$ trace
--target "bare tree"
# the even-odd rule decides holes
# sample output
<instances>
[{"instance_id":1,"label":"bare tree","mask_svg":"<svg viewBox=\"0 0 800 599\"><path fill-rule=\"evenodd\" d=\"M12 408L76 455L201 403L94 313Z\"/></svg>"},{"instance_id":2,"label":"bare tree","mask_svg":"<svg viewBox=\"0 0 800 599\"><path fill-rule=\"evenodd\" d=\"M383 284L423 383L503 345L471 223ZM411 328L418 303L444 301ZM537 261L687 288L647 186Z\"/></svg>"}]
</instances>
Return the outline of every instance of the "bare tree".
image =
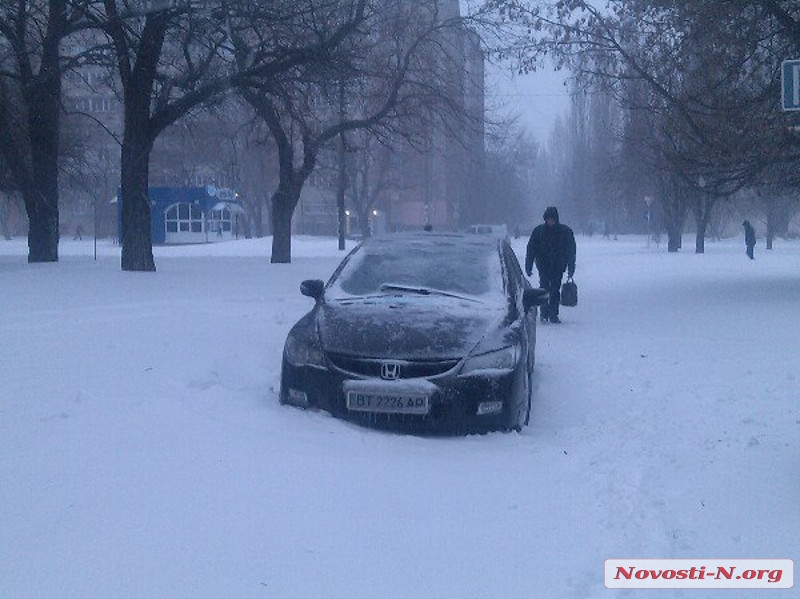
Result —
<instances>
[{"instance_id":1,"label":"bare tree","mask_svg":"<svg viewBox=\"0 0 800 599\"><path fill-rule=\"evenodd\" d=\"M360 229L363 235L369 238L373 233L374 214L380 208L388 206L388 194L401 193L408 185L403 170L395 159L397 150L396 146L366 131L362 131L357 135L352 147L348 166L349 176L350 204L356 212Z\"/></svg>"},{"instance_id":2,"label":"bare tree","mask_svg":"<svg viewBox=\"0 0 800 599\"><path fill-rule=\"evenodd\" d=\"M148 191L150 156L156 139L165 129L197 108L215 100L226 91L253 77L267 81L304 63L313 62L351 35L361 20L358 8L345 19L332 25L323 38L309 33L308 15L294 1L277 0L266 5L251 0L222 0L205 5L167 2L154 11L129 13L126 2L119 0L103 0L103 10L93 15L94 24L108 36L114 49L114 60L124 102L124 129L121 164L122 236L122 270L154 271ZM247 48L234 60L231 39L239 40L239 49Z\"/></svg>"},{"instance_id":3,"label":"bare tree","mask_svg":"<svg viewBox=\"0 0 800 599\"><path fill-rule=\"evenodd\" d=\"M553 203L546 198L540 198L543 189L535 187L535 174L540 154L539 145L519 127L514 118L508 118L492 123L487 136L486 165L480 192L484 200L471 206L465 220L472 224L505 224L514 232L521 232L520 223L529 221L531 215L529 205L536 200Z\"/></svg>"},{"instance_id":4,"label":"bare tree","mask_svg":"<svg viewBox=\"0 0 800 599\"><path fill-rule=\"evenodd\" d=\"M335 158L331 152L323 152L318 161L317 170L338 171L333 186L338 195L343 180L347 207L355 213L360 233L366 238L374 234L373 225L379 210L387 214L392 198L412 188L415 183L409 179L407 169L400 159L403 152L408 150L403 138L394 138L378 135L367 128L350 132L343 147L338 144ZM340 150L344 151L344 161L341 160Z\"/></svg>"},{"instance_id":5,"label":"bare tree","mask_svg":"<svg viewBox=\"0 0 800 599\"><path fill-rule=\"evenodd\" d=\"M427 127L423 124L446 114L464 114L450 81L443 75L442 63L455 60L453 40L446 34L463 28L465 22L457 15L441 16L436 0L416 3L395 0L391 2L360 2L360 35L355 35L316 62L304 65L268 81L253 77L240 91L270 130L277 148L279 160L279 182L271 201L273 233L272 262L291 262L291 220L304 185L316 166L321 151L335 139L349 132L364 129L383 136L399 136L413 143ZM341 4L305 0L319 30L316 35L324 36L331 23L341 22ZM342 81L347 83L348 103L343 111L341 100Z\"/></svg>"},{"instance_id":6,"label":"bare tree","mask_svg":"<svg viewBox=\"0 0 800 599\"><path fill-rule=\"evenodd\" d=\"M560 64L569 67L583 85L596 84L614 95L626 110L646 114L647 128L635 131L641 146L647 148L652 179L670 184L660 195L670 234L677 235L687 208L695 216L696 252L703 252L706 229L718 201L755 182L760 171L777 162L797 159L796 145L783 136L783 116L776 110L779 65L788 48L796 47L800 10L780 2L754 1L739 3L733 11L729 4L704 0L698 2L611 0L604 11L587 1L564 2L546 6L539 2L499 1L507 20L523 26L505 52L516 51L522 69L534 68L543 54L552 53ZM676 251L680 240L672 238L669 248ZM685 208L676 209L681 197L685 200ZM633 97L625 90L638 89Z\"/></svg>"},{"instance_id":7,"label":"bare tree","mask_svg":"<svg viewBox=\"0 0 800 599\"><path fill-rule=\"evenodd\" d=\"M22 197L29 221L28 262L58 261L59 222L58 201L58 170L62 80L63 71L79 60L79 56L65 56L61 48L66 37L85 26L84 15L88 1L74 0L22 0L0 4L0 151Z\"/></svg>"},{"instance_id":8,"label":"bare tree","mask_svg":"<svg viewBox=\"0 0 800 599\"><path fill-rule=\"evenodd\" d=\"M155 271L152 251L150 211L148 197L150 156L156 139L165 129L196 107L209 100L226 88L225 79L214 70L220 49L226 38L224 28L210 18L187 7L168 9L124 20L124 8L115 0L103 0L103 10L94 15L94 22L108 37L114 49L114 59L124 102L124 129L121 152L122 252L122 270ZM170 43L164 48L169 33Z\"/></svg>"}]
</instances>

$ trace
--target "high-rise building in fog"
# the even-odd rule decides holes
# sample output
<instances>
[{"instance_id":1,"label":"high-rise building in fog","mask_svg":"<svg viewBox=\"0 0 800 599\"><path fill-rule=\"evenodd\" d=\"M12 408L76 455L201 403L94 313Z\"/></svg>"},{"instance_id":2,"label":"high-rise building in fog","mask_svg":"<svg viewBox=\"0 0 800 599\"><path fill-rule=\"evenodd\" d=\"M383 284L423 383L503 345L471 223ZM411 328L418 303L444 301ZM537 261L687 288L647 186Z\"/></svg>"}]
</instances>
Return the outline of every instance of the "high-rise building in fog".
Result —
<instances>
[{"instance_id":1,"label":"high-rise building in fog","mask_svg":"<svg viewBox=\"0 0 800 599\"><path fill-rule=\"evenodd\" d=\"M386 206L388 227L398 229L418 229L429 223L436 228L450 230L460 228L471 222L472 207L481 201L482 176L484 164L484 114L485 108L484 57L478 36L466 28L447 32L452 55L442 62L452 109L434 120L424 149L408 147L402 148L399 161L407 171L406 179L411 185L394 191ZM457 0L453 0L452 5L457 11Z\"/></svg>"}]
</instances>

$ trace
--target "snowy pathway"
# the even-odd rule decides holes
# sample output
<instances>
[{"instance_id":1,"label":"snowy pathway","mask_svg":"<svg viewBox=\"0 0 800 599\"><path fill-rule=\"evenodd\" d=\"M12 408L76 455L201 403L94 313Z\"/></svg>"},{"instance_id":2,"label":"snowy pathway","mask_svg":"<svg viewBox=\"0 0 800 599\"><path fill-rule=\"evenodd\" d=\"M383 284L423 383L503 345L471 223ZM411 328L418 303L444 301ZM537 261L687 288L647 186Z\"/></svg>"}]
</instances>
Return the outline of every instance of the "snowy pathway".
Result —
<instances>
[{"instance_id":1,"label":"snowy pathway","mask_svg":"<svg viewBox=\"0 0 800 599\"><path fill-rule=\"evenodd\" d=\"M292 266L269 266L263 241L195 248L161 248L156 276L119 273L115 247L103 246L97 265L85 258L89 245L67 244L61 264L30 266L19 261L19 243L0 244L0 496L0 598L7 599L413 598L602 598L634 596L603 588L603 560L615 557L795 557L800 536L800 407L797 378L800 374L800 246L788 243L750 263L736 244L710 244L707 256L647 251L640 240L612 242L579 239L580 307L562 312L564 324L540 326L532 424L524 433L453 439L425 439L368 431L317 413L279 407L275 396L283 338L291 325L310 305L296 290L302 278L326 278L339 260L329 241L298 240L298 258ZM656 597L695 597L699 593L659 591ZM773 596L767 591L725 597Z\"/></svg>"}]
</instances>

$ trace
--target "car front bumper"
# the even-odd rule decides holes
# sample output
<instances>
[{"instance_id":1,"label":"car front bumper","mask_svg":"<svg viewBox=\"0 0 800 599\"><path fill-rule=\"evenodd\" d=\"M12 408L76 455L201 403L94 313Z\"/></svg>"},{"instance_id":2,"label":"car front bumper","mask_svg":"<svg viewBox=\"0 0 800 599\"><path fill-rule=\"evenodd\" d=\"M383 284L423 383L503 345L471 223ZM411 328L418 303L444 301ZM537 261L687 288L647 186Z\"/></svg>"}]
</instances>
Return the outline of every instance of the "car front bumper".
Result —
<instances>
[{"instance_id":1,"label":"car front bumper","mask_svg":"<svg viewBox=\"0 0 800 599\"><path fill-rule=\"evenodd\" d=\"M414 389L414 380L427 390L426 394L429 398L428 414L401 414L351 411L347 408L346 389L354 384L365 384L377 390L391 392L396 383L375 378L352 376L331 366L292 365L284 356L281 377L281 402L304 407L323 409L338 417L375 427L414 432L479 432L513 428L519 420L519 412L524 402L522 377L525 369L521 364L515 369L482 374L462 375L451 373L424 379L408 379L398 382L400 386L409 385ZM480 403L502 402L502 410L487 414L478 414Z\"/></svg>"}]
</instances>

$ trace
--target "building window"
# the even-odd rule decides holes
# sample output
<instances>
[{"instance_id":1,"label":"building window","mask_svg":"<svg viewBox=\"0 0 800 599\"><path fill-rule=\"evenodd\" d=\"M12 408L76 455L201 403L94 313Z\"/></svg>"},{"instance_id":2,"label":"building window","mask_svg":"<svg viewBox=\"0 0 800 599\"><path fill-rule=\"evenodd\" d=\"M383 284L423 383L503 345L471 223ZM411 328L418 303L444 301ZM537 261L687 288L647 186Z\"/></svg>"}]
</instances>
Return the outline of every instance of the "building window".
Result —
<instances>
[{"instance_id":1,"label":"building window","mask_svg":"<svg viewBox=\"0 0 800 599\"><path fill-rule=\"evenodd\" d=\"M91 99L83 97L74 99L74 106L76 111L83 112L89 112L91 109Z\"/></svg>"},{"instance_id":2,"label":"building window","mask_svg":"<svg viewBox=\"0 0 800 599\"><path fill-rule=\"evenodd\" d=\"M93 71L88 74L87 80L90 86L99 86L105 83L106 79L106 74L101 71Z\"/></svg>"},{"instance_id":3,"label":"building window","mask_svg":"<svg viewBox=\"0 0 800 599\"><path fill-rule=\"evenodd\" d=\"M231 211L226 208L221 210L212 210L210 214L209 231L217 233L221 235L224 232L231 232L232 218Z\"/></svg>"},{"instance_id":4,"label":"building window","mask_svg":"<svg viewBox=\"0 0 800 599\"><path fill-rule=\"evenodd\" d=\"M111 112L111 100L108 98L93 98L91 101L91 108L92 112Z\"/></svg>"},{"instance_id":5,"label":"building window","mask_svg":"<svg viewBox=\"0 0 800 599\"><path fill-rule=\"evenodd\" d=\"M112 111L113 104L112 99L107 97L95 97L91 98L87 97L81 97L73 99L74 109L79 112L90 113L88 112L99 113L104 113Z\"/></svg>"},{"instance_id":6,"label":"building window","mask_svg":"<svg viewBox=\"0 0 800 599\"><path fill-rule=\"evenodd\" d=\"M196 205L185 203L179 203L173 205L166 210L166 233L173 233L182 232L203 233L203 216L201 211Z\"/></svg>"}]
</instances>

